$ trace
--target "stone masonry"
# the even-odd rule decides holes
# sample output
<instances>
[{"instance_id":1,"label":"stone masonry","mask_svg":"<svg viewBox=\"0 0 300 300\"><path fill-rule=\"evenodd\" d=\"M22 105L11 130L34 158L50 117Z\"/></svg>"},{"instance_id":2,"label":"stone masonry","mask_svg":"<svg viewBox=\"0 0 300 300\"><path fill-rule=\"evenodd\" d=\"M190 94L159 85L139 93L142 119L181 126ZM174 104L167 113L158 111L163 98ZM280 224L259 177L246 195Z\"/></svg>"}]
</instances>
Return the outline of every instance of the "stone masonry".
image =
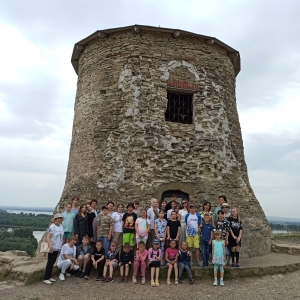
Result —
<instances>
[{"instance_id":1,"label":"stone masonry","mask_svg":"<svg viewBox=\"0 0 300 300\"><path fill-rule=\"evenodd\" d=\"M75 45L72 58L72 62L78 77L72 138L69 160L64 190L55 212L62 211L73 195L78 195L82 203L96 197L100 202L100 206L110 200L127 203L136 199L148 206L150 198L154 197L160 200L163 192L170 190L180 190L189 194L191 201L202 206L203 202L208 199L215 208L218 202L218 195L223 194L227 195L230 205L239 207L244 227L242 246L243 256L253 256L266 254L271 251L272 234L266 217L250 185L244 155L242 138L235 97L235 78L240 69L240 60L238 52L215 38L195 34L179 30L136 25L127 27L98 31ZM165 121L168 91L188 92L193 94L193 124L184 124Z\"/></svg>"}]
</instances>

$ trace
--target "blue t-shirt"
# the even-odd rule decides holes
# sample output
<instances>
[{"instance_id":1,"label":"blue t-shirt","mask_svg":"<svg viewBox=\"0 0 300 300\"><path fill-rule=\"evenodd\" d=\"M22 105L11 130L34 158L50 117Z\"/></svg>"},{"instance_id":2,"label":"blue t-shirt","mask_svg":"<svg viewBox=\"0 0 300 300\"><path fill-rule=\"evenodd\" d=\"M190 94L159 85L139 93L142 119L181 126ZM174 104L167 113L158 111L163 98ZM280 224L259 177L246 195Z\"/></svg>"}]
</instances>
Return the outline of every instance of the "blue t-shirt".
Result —
<instances>
[{"instance_id":1,"label":"blue t-shirt","mask_svg":"<svg viewBox=\"0 0 300 300\"><path fill-rule=\"evenodd\" d=\"M185 215L185 223L187 224L186 229L186 235L189 236L196 236L198 235L198 231L199 225L200 225L202 221L200 215L197 213L193 214L189 213Z\"/></svg>"},{"instance_id":2,"label":"blue t-shirt","mask_svg":"<svg viewBox=\"0 0 300 300\"><path fill-rule=\"evenodd\" d=\"M212 224L211 223L207 223L203 222L202 224L201 233L202 231L201 239L204 241L209 241L211 237L211 232L212 232L214 228Z\"/></svg>"}]
</instances>

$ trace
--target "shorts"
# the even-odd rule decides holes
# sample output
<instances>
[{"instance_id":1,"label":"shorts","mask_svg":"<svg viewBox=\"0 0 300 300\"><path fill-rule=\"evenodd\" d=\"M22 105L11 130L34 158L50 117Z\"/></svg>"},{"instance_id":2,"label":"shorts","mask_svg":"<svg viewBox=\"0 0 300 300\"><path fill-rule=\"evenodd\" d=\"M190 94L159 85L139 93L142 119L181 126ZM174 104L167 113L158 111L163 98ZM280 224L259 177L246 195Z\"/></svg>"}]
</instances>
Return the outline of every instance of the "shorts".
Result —
<instances>
[{"instance_id":1,"label":"shorts","mask_svg":"<svg viewBox=\"0 0 300 300\"><path fill-rule=\"evenodd\" d=\"M159 268L161 264L160 261L153 261L149 263L149 267L152 268Z\"/></svg>"},{"instance_id":2,"label":"shorts","mask_svg":"<svg viewBox=\"0 0 300 300\"><path fill-rule=\"evenodd\" d=\"M199 249L200 245L199 242L199 235L195 235L197 236L188 236L187 235L186 240L188 244L188 248L192 248Z\"/></svg>"},{"instance_id":3,"label":"shorts","mask_svg":"<svg viewBox=\"0 0 300 300\"><path fill-rule=\"evenodd\" d=\"M168 261L166 264L166 267L170 266L169 265ZM169 260L172 262L173 262L173 260Z\"/></svg>"},{"instance_id":4,"label":"shorts","mask_svg":"<svg viewBox=\"0 0 300 300\"><path fill-rule=\"evenodd\" d=\"M128 264L128 262L120 262L120 267L123 266L125 266L127 263L129 266L130 269L133 264L132 262L132 264Z\"/></svg>"},{"instance_id":5,"label":"shorts","mask_svg":"<svg viewBox=\"0 0 300 300\"><path fill-rule=\"evenodd\" d=\"M113 266L114 271L117 267L118 269L119 264L116 262L114 262L113 265Z\"/></svg>"},{"instance_id":6,"label":"shorts","mask_svg":"<svg viewBox=\"0 0 300 300\"><path fill-rule=\"evenodd\" d=\"M70 239L72 235L72 232L64 232L63 238L66 239Z\"/></svg>"},{"instance_id":7,"label":"shorts","mask_svg":"<svg viewBox=\"0 0 300 300\"><path fill-rule=\"evenodd\" d=\"M123 233L123 246L125 243L129 243L129 245L133 247L134 245L135 238L135 234L133 233Z\"/></svg>"}]
</instances>

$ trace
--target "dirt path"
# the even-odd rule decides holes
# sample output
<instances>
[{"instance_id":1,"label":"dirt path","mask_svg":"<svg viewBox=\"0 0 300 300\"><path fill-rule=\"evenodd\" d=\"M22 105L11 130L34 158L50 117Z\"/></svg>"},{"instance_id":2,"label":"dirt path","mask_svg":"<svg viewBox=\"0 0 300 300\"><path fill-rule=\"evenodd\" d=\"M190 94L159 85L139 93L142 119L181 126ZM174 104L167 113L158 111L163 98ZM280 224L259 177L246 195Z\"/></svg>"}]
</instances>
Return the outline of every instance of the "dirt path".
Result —
<instances>
[{"instance_id":1,"label":"dirt path","mask_svg":"<svg viewBox=\"0 0 300 300\"><path fill-rule=\"evenodd\" d=\"M151 288L148 281L146 286L140 284L134 285L130 282L127 285L118 283L116 277L115 282L108 284L97 282L93 279L86 281L82 279L72 277L63 282L57 282L49 286L42 283L26 286L18 286L13 282L6 282L6 284L0 284L0 299L6 299L10 300L17 299L30 299L34 300L55 299L133 299L177 299L224 299L225 294L230 300L250 299L264 300L273 299L300 299L300 271L288 274L268 276L261 278L250 278L225 281L225 287L212 287L212 281L204 280L206 281L197 280L193 286L189 285L187 280L181 285L176 286L172 283L170 287L166 285L166 281L162 279L160 287Z\"/></svg>"}]
</instances>

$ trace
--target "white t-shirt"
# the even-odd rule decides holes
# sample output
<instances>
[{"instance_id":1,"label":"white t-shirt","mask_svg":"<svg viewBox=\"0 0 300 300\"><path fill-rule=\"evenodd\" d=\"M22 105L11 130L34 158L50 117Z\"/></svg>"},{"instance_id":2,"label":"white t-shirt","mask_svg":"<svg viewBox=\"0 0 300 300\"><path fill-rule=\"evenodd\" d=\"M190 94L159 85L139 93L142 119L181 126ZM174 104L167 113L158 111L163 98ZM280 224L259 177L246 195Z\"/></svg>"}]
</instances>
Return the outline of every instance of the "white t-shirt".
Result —
<instances>
[{"instance_id":1,"label":"white t-shirt","mask_svg":"<svg viewBox=\"0 0 300 300\"><path fill-rule=\"evenodd\" d=\"M202 221L200 215L197 213L193 214L189 213L185 216L185 221L187 225L186 231L186 235L189 236L196 236L198 235L198 231L199 225Z\"/></svg>"},{"instance_id":2,"label":"white t-shirt","mask_svg":"<svg viewBox=\"0 0 300 300\"><path fill-rule=\"evenodd\" d=\"M185 217L188 213L188 211L183 209L180 209L182 210L178 210L180 211L178 212L181 217L180 221L182 222L180 223L185 223Z\"/></svg>"},{"instance_id":3,"label":"white t-shirt","mask_svg":"<svg viewBox=\"0 0 300 300\"><path fill-rule=\"evenodd\" d=\"M147 217L149 217L150 223L150 229L154 229L154 222L156 218L157 218L154 212L154 210L152 207L148 209L147 212ZM157 215L158 217L159 211L158 207L156 210L157 211Z\"/></svg>"},{"instance_id":4,"label":"white t-shirt","mask_svg":"<svg viewBox=\"0 0 300 300\"><path fill-rule=\"evenodd\" d=\"M171 217L172 210L173 212L174 210L173 209L169 209L167 212L167 219L170 219Z\"/></svg>"},{"instance_id":5,"label":"white t-shirt","mask_svg":"<svg viewBox=\"0 0 300 300\"><path fill-rule=\"evenodd\" d=\"M114 226L113 228L114 232L119 233L123 232L122 227L122 218L124 214L125 213L121 213L115 212L111 215L111 219L112 218L114 222Z\"/></svg>"},{"instance_id":6,"label":"white t-shirt","mask_svg":"<svg viewBox=\"0 0 300 300\"><path fill-rule=\"evenodd\" d=\"M58 259L58 263L60 263L65 260L63 255L65 254L69 256L71 258L76 257L76 248L75 244L71 249L68 244L64 244L62 248L61 247L61 251Z\"/></svg>"},{"instance_id":7,"label":"white t-shirt","mask_svg":"<svg viewBox=\"0 0 300 300\"><path fill-rule=\"evenodd\" d=\"M47 232L51 234L50 240L53 244L54 251L59 251L62 247L62 241L64 233L63 226L61 225L58 226L53 223L54 224L51 224Z\"/></svg>"}]
</instances>

